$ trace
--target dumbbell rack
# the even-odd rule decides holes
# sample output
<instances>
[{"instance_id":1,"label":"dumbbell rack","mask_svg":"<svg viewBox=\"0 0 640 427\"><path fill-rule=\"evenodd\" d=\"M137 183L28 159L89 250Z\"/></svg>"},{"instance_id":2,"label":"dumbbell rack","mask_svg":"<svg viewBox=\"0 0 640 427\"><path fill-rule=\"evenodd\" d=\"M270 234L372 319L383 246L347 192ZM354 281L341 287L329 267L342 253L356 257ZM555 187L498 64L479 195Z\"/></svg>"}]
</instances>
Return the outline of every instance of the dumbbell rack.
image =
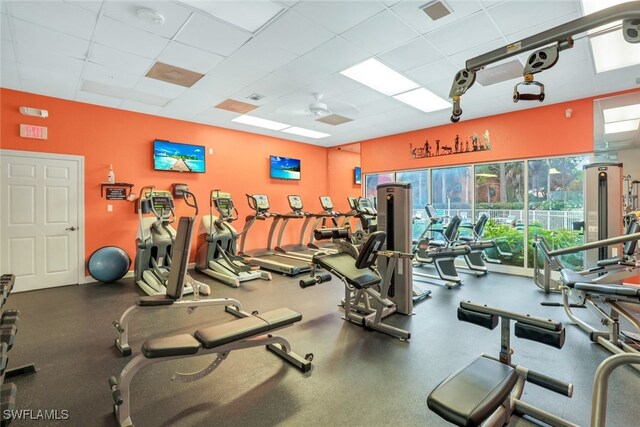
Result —
<instances>
[{"instance_id":1,"label":"dumbbell rack","mask_svg":"<svg viewBox=\"0 0 640 427\"><path fill-rule=\"evenodd\" d=\"M12 349L15 339L19 317L19 311L14 309L9 309L3 311L0 315L0 414L5 414L15 409L17 386L13 383L5 383L6 379L22 375L32 374L37 372L36 364L30 364L11 369L7 369L8 363L8 352ZM5 274L0 277L0 309L3 307L11 292L15 282L15 276L12 274ZM3 416L0 421L0 426L3 427L7 425L11 422L11 418L5 419Z\"/></svg>"}]
</instances>

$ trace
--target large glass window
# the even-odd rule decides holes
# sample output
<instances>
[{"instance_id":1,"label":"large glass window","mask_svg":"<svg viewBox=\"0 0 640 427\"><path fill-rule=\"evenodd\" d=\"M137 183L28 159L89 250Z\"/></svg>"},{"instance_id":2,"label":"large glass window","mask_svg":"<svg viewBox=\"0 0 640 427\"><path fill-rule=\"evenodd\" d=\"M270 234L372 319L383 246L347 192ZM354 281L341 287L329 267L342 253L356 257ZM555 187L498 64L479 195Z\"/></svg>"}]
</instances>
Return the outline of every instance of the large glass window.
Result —
<instances>
[{"instance_id":1,"label":"large glass window","mask_svg":"<svg viewBox=\"0 0 640 427\"><path fill-rule=\"evenodd\" d=\"M396 181L410 183L412 187L412 215L413 219L412 234L413 240L417 240L426 227L427 223L425 207L428 201L429 183L429 170L416 170L414 171L405 171L396 173Z\"/></svg>"},{"instance_id":2,"label":"large glass window","mask_svg":"<svg viewBox=\"0 0 640 427\"><path fill-rule=\"evenodd\" d=\"M459 215L464 220L469 220L473 217L471 215L472 191L472 172L470 166L452 168L436 169L432 170L432 204L437 211L441 214L447 216Z\"/></svg>"},{"instance_id":3,"label":"large glass window","mask_svg":"<svg viewBox=\"0 0 640 427\"><path fill-rule=\"evenodd\" d=\"M365 175L365 197L374 200L377 196L377 186L383 183L394 182L394 172L390 173L369 174Z\"/></svg>"},{"instance_id":4,"label":"large glass window","mask_svg":"<svg viewBox=\"0 0 640 427\"><path fill-rule=\"evenodd\" d=\"M485 256L489 262L497 262L508 265L524 267L524 162L504 162L500 163L476 165L475 170L475 215L476 221L483 213L489 217L483 238L495 240L498 247L485 250ZM464 231L470 232L468 228Z\"/></svg>"},{"instance_id":5,"label":"large glass window","mask_svg":"<svg viewBox=\"0 0 640 427\"><path fill-rule=\"evenodd\" d=\"M584 225L583 166L589 163L589 156L572 157L532 160L528 162L529 224L529 250L532 251L532 239L537 235L542 235L554 249L558 249L583 244L583 238L582 229ZM565 266L578 270L582 268L582 253L566 255L562 260ZM533 257L530 253L528 266L533 267Z\"/></svg>"}]
</instances>

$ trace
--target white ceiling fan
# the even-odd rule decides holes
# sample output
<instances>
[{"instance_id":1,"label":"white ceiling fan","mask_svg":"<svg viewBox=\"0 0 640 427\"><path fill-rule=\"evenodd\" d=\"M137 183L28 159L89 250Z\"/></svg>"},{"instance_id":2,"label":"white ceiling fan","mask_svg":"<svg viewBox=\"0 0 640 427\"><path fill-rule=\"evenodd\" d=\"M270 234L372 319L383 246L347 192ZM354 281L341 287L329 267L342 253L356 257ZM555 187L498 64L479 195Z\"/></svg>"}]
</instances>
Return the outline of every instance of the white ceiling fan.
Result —
<instances>
[{"instance_id":1,"label":"white ceiling fan","mask_svg":"<svg viewBox=\"0 0 640 427\"><path fill-rule=\"evenodd\" d=\"M335 125L347 122L352 121L359 112L358 106L339 100L333 100L326 102L323 101L324 95L321 93L312 93L313 101L305 107L302 100L291 102L277 109L276 112L279 115L308 116L312 117L316 120ZM337 121L338 123L333 123L330 121Z\"/></svg>"}]
</instances>

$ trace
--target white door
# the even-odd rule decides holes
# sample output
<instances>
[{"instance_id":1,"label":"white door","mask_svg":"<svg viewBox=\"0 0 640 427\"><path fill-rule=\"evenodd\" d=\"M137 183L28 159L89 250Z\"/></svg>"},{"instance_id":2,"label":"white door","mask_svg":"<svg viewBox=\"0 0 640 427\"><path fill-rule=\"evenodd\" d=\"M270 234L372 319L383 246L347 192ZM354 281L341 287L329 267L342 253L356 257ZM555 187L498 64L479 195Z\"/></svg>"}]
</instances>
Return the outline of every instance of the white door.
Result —
<instances>
[{"instance_id":1,"label":"white door","mask_svg":"<svg viewBox=\"0 0 640 427\"><path fill-rule=\"evenodd\" d=\"M1 159L0 208L0 273L13 273L16 277L15 291L24 291L79 283L82 266L80 252L82 233L79 215L82 211L79 189L79 180L82 167L82 157L2 150L0 154Z\"/></svg>"}]
</instances>

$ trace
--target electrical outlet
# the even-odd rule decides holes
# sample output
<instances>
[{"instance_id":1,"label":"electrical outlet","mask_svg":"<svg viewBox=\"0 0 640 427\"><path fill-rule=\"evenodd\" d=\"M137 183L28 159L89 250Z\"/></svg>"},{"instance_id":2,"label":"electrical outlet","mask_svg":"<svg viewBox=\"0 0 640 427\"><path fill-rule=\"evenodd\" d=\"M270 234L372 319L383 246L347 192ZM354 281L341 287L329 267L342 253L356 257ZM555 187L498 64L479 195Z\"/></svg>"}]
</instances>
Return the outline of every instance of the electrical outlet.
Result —
<instances>
[{"instance_id":1,"label":"electrical outlet","mask_svg":"<svg viewBox=\"0 0 640 427\"><path fill-rule=\"evenodd\" d=\"M213 153L213 148L209 148L209 155L212 155Z\"/></svg>"},{"instance_id":2,"label":"electrical outlet","mask_svg":"<svg viewBox=\"0 0 640 427\"><path fill-rule=\"evenodd\" d=\"M112 212L113 210L113 205L111 204L107 204L107 212Z\"/></svg>"}]
</instances>

